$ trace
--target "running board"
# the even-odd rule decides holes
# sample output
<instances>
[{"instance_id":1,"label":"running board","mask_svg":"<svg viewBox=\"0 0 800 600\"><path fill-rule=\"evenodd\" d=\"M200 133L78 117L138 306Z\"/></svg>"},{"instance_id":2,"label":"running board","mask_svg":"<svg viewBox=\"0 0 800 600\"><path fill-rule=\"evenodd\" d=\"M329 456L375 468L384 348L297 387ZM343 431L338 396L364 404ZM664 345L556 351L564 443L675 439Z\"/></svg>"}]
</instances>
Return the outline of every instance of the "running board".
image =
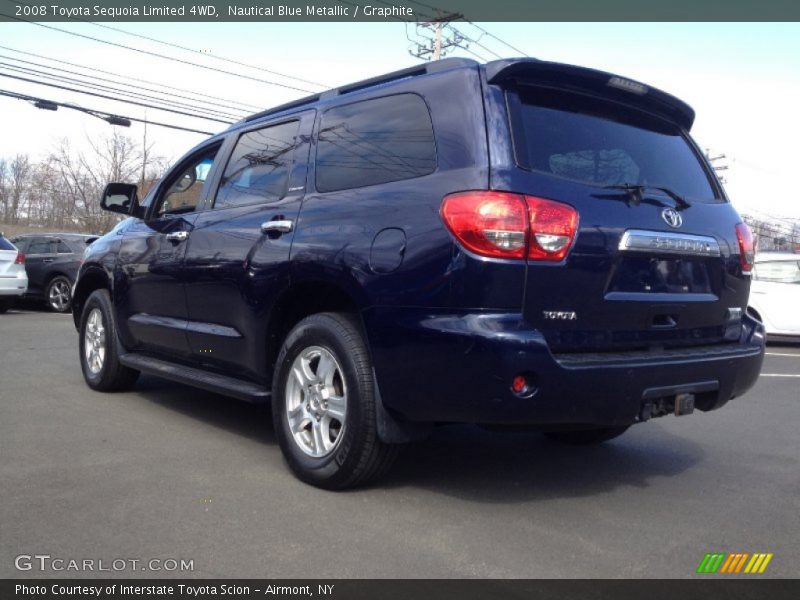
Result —
<instances>
[{"instance_id":1,"label":"running board","mask_svg":"<svg viewBox=\"0 0 800 600\"><path fill-rule=\"evenodd\" d=\"M126 353L119 357L120 363L127 367L146 373L154 375L180 383L253 403L262 403L269 400L271 393L266 387L250 382L150 357L135 353Z\"/></svg>"}]
</instances>

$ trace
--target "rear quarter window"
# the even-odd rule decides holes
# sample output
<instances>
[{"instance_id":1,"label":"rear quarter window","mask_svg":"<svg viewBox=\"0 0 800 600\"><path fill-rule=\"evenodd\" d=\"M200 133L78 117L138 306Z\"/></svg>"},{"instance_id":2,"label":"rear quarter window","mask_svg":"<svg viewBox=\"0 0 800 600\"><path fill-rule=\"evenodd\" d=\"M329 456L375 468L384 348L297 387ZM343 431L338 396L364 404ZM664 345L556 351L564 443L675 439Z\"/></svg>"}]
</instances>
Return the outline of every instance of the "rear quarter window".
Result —
<instances>
[{"instance_id":1,"label":"rear quarter window","mask_svg":"<svg viewBox=\"0 0 800 600\"><path fill-rule=\"evenodd\" d=\"M57 241L56 251L60 254L70 254L74 252L62 239Z\"/></svg>"},{"instance_id":2,"label":"rear quarter window","mask_svg":"<svg viewBox=\"0 0 800 600\"><path fill-rule=\"evenodd\" d=\"M318 139L316 158L316 187L321 193L415 178L430 174L436 169L436 151L432 124L428 109L422 98L414 94L400 94L355 103L330 109L323 114Z\"/></svg>"},{"instance_id":3,"label":"rear quarter window","mask_svg":"<svg viewBox=\"0 0 800 600\"><path fill-rule=\"evenodd\" d=\"M721 201L706 169L682 130L676 125L634 109L593 97L532 86L523 86L509 94L509 104L517 163L523 168L599 186L621 185L626 184L665 187L689 199L708 202Z\"/></svg>"}]
</instances>

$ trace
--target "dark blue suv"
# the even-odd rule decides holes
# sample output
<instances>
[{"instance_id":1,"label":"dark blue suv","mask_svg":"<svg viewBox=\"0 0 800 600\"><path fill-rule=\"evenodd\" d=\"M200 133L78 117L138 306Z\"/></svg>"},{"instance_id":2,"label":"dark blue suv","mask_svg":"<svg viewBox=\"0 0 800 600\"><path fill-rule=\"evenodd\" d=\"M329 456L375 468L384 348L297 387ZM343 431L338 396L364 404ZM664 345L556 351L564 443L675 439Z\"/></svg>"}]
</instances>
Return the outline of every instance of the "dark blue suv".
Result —
<instances>
[{"instance_id":1,"label":"dark blue suv","mask_svg":"<svg viewBox=\"0 0 800 600\"><path fill-rule=\"evenodd\" d=\"M363 484L388 468L399 444L424 437L436 424L466 422L492 426L529 426L567 443L596 443L613 438L633 424L662 415L714 410L749 389L758 378L764 351L764 327L745 313L754 253L751 236L689 133L695 114L684 102L647 85L595 70L528 59L501 60L485 64L450 58L332 90L254 115L192 149L143 200L128 184L109 184L101 206L131 216L87 249L73 296L83 373L90 388L108 391L129 388L142 371L252 402L271 401L275 429L288 464L302 480L331 490Z\"/></svg>"}]
</instances>

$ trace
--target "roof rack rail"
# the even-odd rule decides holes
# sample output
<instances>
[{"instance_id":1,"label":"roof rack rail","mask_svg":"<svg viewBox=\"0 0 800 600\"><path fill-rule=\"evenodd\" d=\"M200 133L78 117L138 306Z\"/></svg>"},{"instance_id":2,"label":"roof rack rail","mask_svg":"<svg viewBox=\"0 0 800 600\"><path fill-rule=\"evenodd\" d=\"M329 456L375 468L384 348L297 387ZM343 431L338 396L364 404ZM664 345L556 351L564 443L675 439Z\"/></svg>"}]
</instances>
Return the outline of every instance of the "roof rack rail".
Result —
<instances>
[{"instance_id":1,"label":"roof rack rail","mask_svg":"<svg viewBox=\"0 0 800 600\"><path fill-rule=\"evenodd\" d=\"M392 72L346 85L309 96L256 113L245 118L242 122L250 122L272 114L314 103L320 100L355 92L375 86L407 78L465 67L475 66L479 63L473 59L463 58L447 58Z\"/></svg>"}]
</instances>

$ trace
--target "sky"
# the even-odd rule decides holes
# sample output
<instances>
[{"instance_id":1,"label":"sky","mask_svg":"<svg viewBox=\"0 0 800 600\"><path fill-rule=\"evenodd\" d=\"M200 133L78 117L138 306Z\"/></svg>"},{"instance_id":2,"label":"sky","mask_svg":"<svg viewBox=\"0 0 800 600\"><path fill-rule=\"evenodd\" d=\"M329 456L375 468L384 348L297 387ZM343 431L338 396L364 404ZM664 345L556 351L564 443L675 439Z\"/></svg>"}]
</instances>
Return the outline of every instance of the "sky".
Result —
<instances>
[{"instance_id":1,"label":"sky","mask_svg":"<svg viewBox=\"0 0 800 600\"><path fill-rule=\"evenodd\" d=\"M477 24L515 49L463 22L457 28L475 42L448 55L487 59L518 56L520 51L537 58L602 69L655 86L687 101L698 113L692 133L700 146L724 157L727 194L741 212L800 218L800 192L797 184L795 151L800 135L800 23L483 23ZM406 28L401 22L382 23L109 23L117 31L89 23L52 23L44 25L212 67L207 70L82 38L31 23L0 23L0 64L21 66L19 59L58 67L52 61L16 52L22 51L107 71L116 76L93 72L98 77L126 76L185 89L183 102L196 103L196 92L224 99L209 102L243 104L236 117L326 89L421 62L410 54ZM28 103L0 96L0 158L26 152L35 158L45 157L59 140L67 137L76 148L110 132L111 125L85 114L63 109L54 112L39 110ZM144 118L211 132L226 128L226 124L157 111L1 77L0 89L138 118ZM158 154L173 160L206 137L202 135L148 126L147 135ZM143 125L135 123L124 132L139 139L143 134ZM127 81L131 94L147 93L138 88L154 85ZM142 36L203 52L199 54L157 43ZM216 57L224 57L276 73L221 61ZM0 73L27 76L0 65ZM211 69L240 73L240 78ZM79 68L61 64L64 69L81 72ZM287 89L274 82L307 90ZM290 75L303 80L291 79L274 73ZM29 63L23 66L46 71Z\"/></svg>"}]
</instances>

